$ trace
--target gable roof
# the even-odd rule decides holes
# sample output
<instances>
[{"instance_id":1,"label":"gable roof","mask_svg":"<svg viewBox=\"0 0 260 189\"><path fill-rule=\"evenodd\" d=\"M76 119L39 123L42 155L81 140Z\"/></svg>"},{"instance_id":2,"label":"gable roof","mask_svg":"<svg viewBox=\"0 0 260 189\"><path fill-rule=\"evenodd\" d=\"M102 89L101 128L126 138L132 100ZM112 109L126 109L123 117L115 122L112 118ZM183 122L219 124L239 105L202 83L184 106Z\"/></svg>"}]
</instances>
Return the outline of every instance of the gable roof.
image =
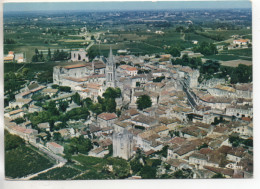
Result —
<instances>
[{"instance_id":1,"label":"gable roof","mask_svg":"<svg viewBox=\"0 0 260 189\"><path fill-rule=\"evenodd\" d=\"M109 120L116 119L117 117L118 116L114 113L102 113L98 115L98 117L104 120L108 121Z\"/></svg>"}]
</instances>

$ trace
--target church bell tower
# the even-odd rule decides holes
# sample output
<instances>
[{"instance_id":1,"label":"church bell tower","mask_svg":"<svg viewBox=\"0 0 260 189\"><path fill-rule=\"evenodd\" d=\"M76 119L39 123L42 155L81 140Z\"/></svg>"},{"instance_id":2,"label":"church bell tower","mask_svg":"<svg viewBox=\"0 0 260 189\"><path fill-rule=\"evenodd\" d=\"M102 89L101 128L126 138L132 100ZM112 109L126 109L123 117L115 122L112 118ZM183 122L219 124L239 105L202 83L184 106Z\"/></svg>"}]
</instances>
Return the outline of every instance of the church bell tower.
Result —
<instances>
[{"instance_id":1,"label":"church bell tower","mask_svg":"<svg viewBox=\"0 0 260 189\"><path fill-rule=\"evenodd\" d=\"M106 85L107 89L109 87L115 88L116 86L116 71L114 59L111 47L110 48L110 52L109 54L107 63L106 68Z\"/></svg>"}]
</instances>

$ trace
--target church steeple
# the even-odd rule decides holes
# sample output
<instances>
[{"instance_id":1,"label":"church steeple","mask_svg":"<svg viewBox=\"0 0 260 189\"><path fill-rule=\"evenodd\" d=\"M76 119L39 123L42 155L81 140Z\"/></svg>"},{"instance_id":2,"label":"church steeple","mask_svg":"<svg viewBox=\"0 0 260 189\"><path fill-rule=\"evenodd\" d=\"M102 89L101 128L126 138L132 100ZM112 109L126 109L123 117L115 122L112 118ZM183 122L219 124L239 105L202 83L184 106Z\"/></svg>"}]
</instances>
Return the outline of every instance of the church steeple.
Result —
<instances>
[{"instance_id":1,"label":"church steeple","mask_svg":"<svg viewBox=\"0 0 260 189\"><path fill-rule=\"evenodd\" d=\"M113 59L113 54L111 46L110 47L110 51L108 57L108 64L113 64L114 60Z\"/></svg>"},{"instance_id":2,"label":"church steeple","mask_svg":"<svg viewBox=\"0 0 260 189\"><path fill-rule=\"evenodd\" d=\"M108 59L106 67L106 87L114 87L112 88L116 87L116 70L113 56L112 49L110 46L110 51L108 57Z\"/></svg>"}]
</instances>

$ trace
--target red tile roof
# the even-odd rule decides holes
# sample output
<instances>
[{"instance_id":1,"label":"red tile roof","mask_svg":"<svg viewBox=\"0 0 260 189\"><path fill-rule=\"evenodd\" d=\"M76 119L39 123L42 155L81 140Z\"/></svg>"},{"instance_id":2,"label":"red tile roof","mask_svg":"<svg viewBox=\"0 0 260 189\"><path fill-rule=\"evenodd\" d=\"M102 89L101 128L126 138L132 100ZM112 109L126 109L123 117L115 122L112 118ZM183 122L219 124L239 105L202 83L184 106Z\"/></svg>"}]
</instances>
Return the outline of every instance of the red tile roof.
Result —
<instances>
[{"instance_id":1,"label":"red tile roof","mask_svg":"<svg viewBox=\"0 0 260 189\"><path fill-rule=\"evenodd\" d=\"M83 64L75 64L77 65L71 65L63 67L66 69L71 69L84 67L87 65Z\"/></svg>"},{"instance_id":2,"label":"red tile roof","mask_svg":"<svg viewBox=\"0 0 260 189\"><path fill-rule=\"evenodd\" d=\"M216 173L219 173L224 175L233 176L234 172L235 171L231 169L219 168L208 166L204 166L204 168Z\"/></svg>"},{"instance_id":3,"label":"red tile roof","mask_svg":"<svg viewBox=\"0 0 260 189\"><path fill-rule=\"evenodd\" d=\"M17 109L19 110L16 110L9 112L9 115L13 115L24 111L21 109Z\"/></svg>"},{"instance_id":4,"label":"red tile roof","mask_svg":"<svg viewBox=\"0 0 260 189\"><path fill-rule=\"evenodd\" d=\"M243 122L244 121L246 121L250 122L251 120L251 118L246 117L242 117Z\"/></svg>"},{"instance_id":5,"label":"red tile roof","mask_svg":"<svg viewBox=\"0 0 260 189\"><path fill-rule=\"evenodd\" d=\"M100 118L106 120L111 120L117 118L117 115L114 113L102 113L97 116Z\"/></svg>"},{"instance_id":6,"label":"red tile roof","mask_svg":"<svg viewBox=\"0 0 260 189\"><path fill-rule=\"evenodd\" d=\"M62 148L62 146L54 142L49 142L49 144L56 148Z\"/></svg>"}]
</instances>

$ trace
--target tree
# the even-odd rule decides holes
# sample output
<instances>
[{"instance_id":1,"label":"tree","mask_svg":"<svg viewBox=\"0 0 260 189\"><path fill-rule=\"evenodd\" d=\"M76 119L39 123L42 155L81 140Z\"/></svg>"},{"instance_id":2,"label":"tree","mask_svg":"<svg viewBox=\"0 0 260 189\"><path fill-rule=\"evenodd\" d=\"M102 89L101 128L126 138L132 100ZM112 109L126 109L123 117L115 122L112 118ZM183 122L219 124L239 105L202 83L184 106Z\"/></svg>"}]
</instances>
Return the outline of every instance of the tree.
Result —
<instances>
[{"instance_id":1,"label":"tree","mask_svg":"<svg viewBox=\"0 0 260 189\"><path fill-rule=\"evenodd\" d=\"M214 175L213 174L212 178L225 178L225 176L224 176L220 173L218 173Z\"/></svg>"},{"instance_id":2,"label":"tree","mask_svg":"<svg viewBox=\"0 0 260 189\"><path fill-rule=\"evenodd\" d=\"M51 53L50 48L48 48L47 61L51 61Z\"/></svg>"},{"instance_id":3,"label":"tree","mask_svg":"<svg viewBox=\"0 0 260 189\"><path fill-rule=\"evenodd\" d=\"M65 86L60 86L59 89L60 91L65 92L71 92L71 87Z\"/></svg>"},{"instance_id":4,"label":"tree","mask_svg":"<svg viewBox=\"0 0 260 189\"><path fill-rule=\"evenodd\" d=\"M35 50L35 54L38 55L39 55L39 52L37 48Z\"/></svg>"},{"instance_id":5,"label":"tree","mask_svg":"<svg viewBox=\"0 0 260 189\"><path fill-rule=\"evenodd\" d=\"M87 154L93 147L93 145L90 139L85 139L83 135L81 135L81 136L77 138L77 137L72 138L69 145L70 145L70 148L72 152Z\"/></svg>"},{"instance_id":6,"label":"tree","mask_svg":"<svg viewBox=\"0 0 260 189\"><path fill-rule=\"evenodd\" d=\"M60 102L59 103L59 110L63 112L65 112L68 107L69 107L69 103L66 101L62 101Z\"/></svg>"},{"instance_id":7,"label":"tree","mask_svg":"<svg viewBox=\"0 0 260 189\"><path fill-rule=\"evenodd\" d=\"M25 144L25 141L21 138L16 135L14 135L10 134L7 130L5 130L4 137L4 143L6 152L8 150L9 150L13 149Z\"/></svg>"},{"instance_id":8,"label":"tree","mask_svg":"<svg viewBox=\"0 0 260 189\"><path fill-rule=\"evenodd\" d=\"M132 170L134 174L138 173L143 167L143 166L140 162L138 158L136 158L130 161L131 170Z\"/></svg>"},{"instance_id":9,"label":"tree","mask_svg":"<svg viewBox=\"0 0 260 189\"><path fill-rule=\"evenodd\" d=\"M178 48L174 47L172 47L169 51L170 54L174 57L180 57L180 50Z\"/></svg>"},{"instance_id":10,"label":"tree","mask_svg":"<svg viewBox=\"0 0 260 189\"><path fill-rule=\"evenodd\" d=\"M39 75L38 73L37 80L40 84L41 83L49 83L53 81L53 74L51 70L47 70L43 72L42 71Z\"/></svg>"},{"instance_id":11,"label":"tree","mask_svg":"<svg viewBox=\"0 0 260 189\"><path fill-rule=\"evenodd\" d=\"M99 103L94 103L96 104L92 104L90 108L91 111L97 115L103 112L102 109L102 105Z\"/></svg>"},{"instance_id":12,"label":"tree","mask_svg":"<svg viewBox=\"0 0 260 189\"><path fill-rule=\"evenodd\" d=\"M111 98L107 99L106 100L106 112L107 112L111 113L116 112L116 104L115 99Z\"/></svg>"},{"instance_id":13,"label":"tree","mask_svg":"<svg viewBox=\"0 0 260 189\"><path fill-rule=\"evenodd\" d=\"M76 92L72 97L73 102L77 104L78 105L82 104L81 103L80 95Z\"/></svg>"},{"instance_id":14,"label":"tree","mask_svg":"<svg viewBox=\"0 0 260 189\"><path fill-rule=\"evenodd\" d=\"M26 121L25 119L21 118L17 118L13 121L17 124L20 124Z\"/></svg>"},{"instance_id":15,"label":"tree","mask_svg":"<svg viewBox=\"0 0 260 189\"><path fill-rule=\"evenodd\" d=\"M56 103L54 101L50 101L48 104L47 109L51 114L52 115L59 115L59 112L56 107Z\"/></svg>"},{"instance_id":16,"label":"tree","mask_svg":"<svg viewBox=\"0 0 260 189\"><path fill-rule=\"evenodd\" d=\"M137 106L139 110L142 110L146 108L151 107L152 103L150 96L146 95L143 95L139 96L136 103L137 103Z\"/></svg>"},{"instance_id":17,"label":"tree","mask_svg":"<svg viewBox=\"0 0 260 189\"><path fill-rule=\"evenodd\" d=\"M175 172L173 173L175 174L173 174L176 179L184 179L189 178L190 174L190 171L189 170L183 171L185 170L179 170Z\"/></svg>"},{"instance_id":18,"label":"tree","mask_svg":"<svg viewBox=\"0 0 260 189\"><path fill-rule=\"evenodd\" d=\"M59 132L55 132L53 135L53 139L56 141L62 141L63 138L62 137L60 133Z\"/></svg>"},{"instance_id":19,"label":"tree","mask_svg":"<svg viewBox=\"0 0 260 189\"><path fill-rule=\"evenodd\" d=\"M203 54L204 55L210 55L217 54L218 52L215 44L206 42L204 42L206 41L202 42L199 46L194 48L195 53L196 52L199 52Z\"/></svg>"},{"instance_id":20,"label":"tree","mask_svg":"<svg viewBox=\"0 0 260 189\"><path fill-rule=\"evenodd\" d=\"M84 107L90 108L93 103L93 101L89 98L87 98L82 101Z\"/></svg>"},{"instance_id":21,"label":"tree","mask_svg":"<svg viewBox=\"0 0 260 189\"><path fill-rule=\"evenodd\" d=\"M145 165L141 170L140 174L143 179L155 179L156 177L156 168L154 167L152 167Z\"/></svg>"},{"instance_id":22,"label":"tree","mask_svg":"<svg viewBox=\"0 0 260 189\"><path fill-rule=\"evenodd\" d=\"M121 89L119 88L114 88L108 87L110 88L107 88L105 92L104 92L102 96L106 98L117 98L121 97Z\"/></svg>"},{"instance_id":23,"label":"tree","mask_svg":"<svg viewBox=\"0 0 260 189\"><path fill-rule=\"evenodd\" d=\"M92 46L92 48L90 48L88 52L89 58L91 60L93 60L95 57L100 55L99 51L97 51L99 50L95 48L95 50Z\"/></svg>"},{"instance_id":24,"label":"tree","mask_svg":"<svg viewBox=\"0 0 260 189\"><path fill-rule=\"evenodd\" d=\"M29 68L23 68L22 71L22 75L25 77L28 73L30 70Z\"/></svg>"},{"instance_id":25,"label":"tree","mask_svg":"<svg viewBox=\"0 0 260 189\"><path fill-rule=\"evenodd\" d=\"M167 157L168 149L169 146L167 145L163 147L161 151L162 156L166 158Z\"/></svg>"},{"instance_id":26,"label":"tree","mask_svg":"<svg viewBox=\"0 0 260 189\"><path fill-rule=\"evenodd\" d=\"M59 85L55 84L54 83L51 87L53 88L51 89L59 89Z\"/></svg>"}]
</instances>

